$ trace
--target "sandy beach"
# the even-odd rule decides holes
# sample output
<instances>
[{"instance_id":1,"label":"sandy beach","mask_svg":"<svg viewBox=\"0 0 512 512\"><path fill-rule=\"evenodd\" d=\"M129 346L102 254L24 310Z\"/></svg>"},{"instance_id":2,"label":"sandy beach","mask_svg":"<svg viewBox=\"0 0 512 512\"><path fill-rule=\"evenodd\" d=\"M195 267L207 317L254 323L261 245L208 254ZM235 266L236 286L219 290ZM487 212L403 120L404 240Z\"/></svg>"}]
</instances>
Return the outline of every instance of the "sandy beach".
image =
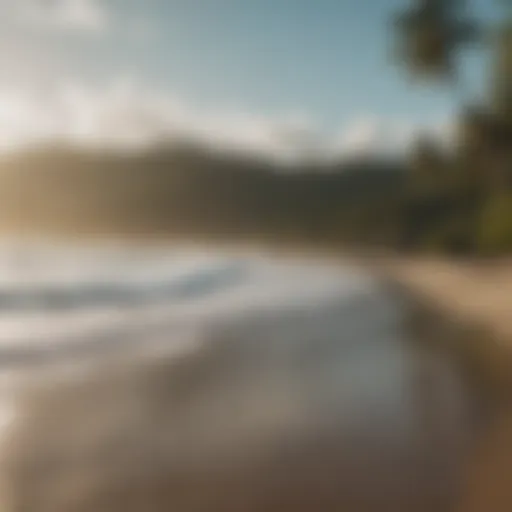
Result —
<instances>
[{"instance_id":1,"label":"sandy beach","mask_svg":"<svg viewBox=\"0 0 512 512\"><path fill-rule=\"evenodd\" d=\"M512 261L505 260L490 262L413 257L392 257L384 256L374 265L375 271L407 297L413 311L412 317L417 324L414 329L420 329L427 340L440 342L465 356L472 370L500 397L509 397L512 387Z\"/></svg>"},{"instance_id":2,"label":"sandy beach","mask_svg":"<svg viewBox=\"0 0 512 512\"><path fill-rule=\"evenodd\" d=\"M496 337L502 344L509 344L512 350L512 261L506 261L482 263L452 261L437 259L409 259L400 258L384 261L385 269L393 279L407 288L421 299L428 301L455 319L485 330Z\"/></svg>"}]
</instances>

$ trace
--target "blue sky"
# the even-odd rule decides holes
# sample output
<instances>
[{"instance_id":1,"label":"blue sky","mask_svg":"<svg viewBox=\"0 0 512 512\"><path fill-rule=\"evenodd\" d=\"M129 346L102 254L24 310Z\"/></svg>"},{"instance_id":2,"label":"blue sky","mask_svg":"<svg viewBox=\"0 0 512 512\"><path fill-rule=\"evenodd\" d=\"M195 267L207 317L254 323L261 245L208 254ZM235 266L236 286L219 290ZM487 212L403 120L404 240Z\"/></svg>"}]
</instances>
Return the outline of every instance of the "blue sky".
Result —
<instances>
[{"instance_id":1,"label":"blue sky","mask_svg":"<svg viewBox=\"0 0 512 512\"><path fill-rule=\"evenodd\" d=\"M0 42L1 84L27 90L39 87L46 91L65 81L93 85L98 89L122 76L186 102L197 108L224 109L270 116L291 114L310 119L319 130L339 130L361 119L399 120L416 125L444 122L453 111L461 91L446 87L412 87L401 69L391 62L392 41L389 30L389 17L408 0L53 0L0 0L0 6L14 22L4 26ZM463 89L467 97L474 97L482 91L480 51L466 59ZM495 14L491 0L472 0L474 12L488 16Z\"/></svg>"}]
</instances>

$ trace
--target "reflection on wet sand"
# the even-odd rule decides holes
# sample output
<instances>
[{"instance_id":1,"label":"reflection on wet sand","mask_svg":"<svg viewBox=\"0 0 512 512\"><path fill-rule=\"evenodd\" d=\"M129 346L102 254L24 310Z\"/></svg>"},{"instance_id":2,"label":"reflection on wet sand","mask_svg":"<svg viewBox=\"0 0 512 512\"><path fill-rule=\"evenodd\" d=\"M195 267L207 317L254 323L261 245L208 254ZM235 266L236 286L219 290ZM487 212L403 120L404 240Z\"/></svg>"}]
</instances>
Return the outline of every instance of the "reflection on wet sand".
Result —
<instances>
[{"instance_id":1,"label":"reflection on wet sand","mask_svg":"<svg viewBox=\"0 0 512 512\"><path fill-rule=\"evenodd\" d=\"M182 512L391 511L440 512L453 510L458 501L464 462L473 438L477 405L456 364L445 356L405 340L401 304L381 292L335 301L321 308L304 305L235 322L208 333L199 351L155 362L148 358L105 366L89 377L66 376L58 386L38 382L34 389L24 392L20 407L24 412L15 424L5 454L4 471L13 512L140 512L176 510Z\"/></svg>"},{"instance_id":2,"label":"reflection on wet sand","mask_svg":"<svg viewBox=\"0 0 512 512\"><path fill-rule=\"evenodd\" d=\"M472 452L468 460L461 501L458 511L463 512L507 512L512 510L512 412L509 406L508 411L499 415L486 430Z\"/></svg>"}]
</instances>

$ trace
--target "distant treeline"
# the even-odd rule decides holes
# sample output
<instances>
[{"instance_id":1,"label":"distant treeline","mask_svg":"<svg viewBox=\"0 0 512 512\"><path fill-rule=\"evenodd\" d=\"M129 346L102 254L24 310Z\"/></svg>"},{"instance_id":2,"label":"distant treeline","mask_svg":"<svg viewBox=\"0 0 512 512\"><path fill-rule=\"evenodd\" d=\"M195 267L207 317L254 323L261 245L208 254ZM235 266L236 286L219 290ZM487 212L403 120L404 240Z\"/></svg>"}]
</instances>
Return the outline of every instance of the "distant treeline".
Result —
<instances>
[{"instance_id":1,"label":"distant treeline","mask_svg":"<svg viewBox=\"0 0 512 512\"><path fill-rule=\"evenodd\" d=\"M127 155L59 150L36 151L4 157L0 164L0 216L4 229L62 233L183 236L321 244L332 246L353 245L411 250L468 253L502 253L512 249L512 202L508 187L489 183L489 178L472 172L469 163L459 168L451 163L448 167L432 147L417 148L415 160L410 162L370 159L323 163L307 162L286 166L264 160L194 148L174 147Z\"/></svg>"},{"instance_id":2,"label":"distant treeline","mask_svg":"<svg viewBox=\"0 0 512 512\"><path fill-rule=\"evenodd\" d=\"M101 232L127 234L153 234L219 236L333 243L374 238L385 239L395 220L388 208L396 203L404 182L404 168L397 162L372 160L284 166L261 159L187 148L172 148L125 156L60 150L35 151L3 158L0 162L0 215L4 228L62 232Z\"/></svg>"}]
</instances>

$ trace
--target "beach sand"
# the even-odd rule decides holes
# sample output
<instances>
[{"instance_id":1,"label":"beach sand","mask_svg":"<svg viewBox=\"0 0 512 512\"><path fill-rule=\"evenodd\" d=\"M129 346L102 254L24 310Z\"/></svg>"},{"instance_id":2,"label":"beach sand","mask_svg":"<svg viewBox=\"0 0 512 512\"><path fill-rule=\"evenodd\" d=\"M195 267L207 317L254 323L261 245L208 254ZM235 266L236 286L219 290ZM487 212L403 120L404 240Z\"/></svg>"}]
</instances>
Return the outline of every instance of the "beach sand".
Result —
<instances>
[{"instance_id":1,"label":"beach sand","mask_svg":"<svg viewBox=\"0 0 512 512\"><path fill-rule=\"evenodd\" d=\"M388 259L384 263L388 274L401 285L406 287L421 299L427 300L454 318L485 329L496 336L502 343L509 344L512 350L512 260L488 263L464 262L435 259L411 259Z\"/></svg>"},{"instance_id":2,"label":"beach sand","mask_svg":"<svg viewBox=\"0 0 512 512\"><path fill-rule=\"evenodd\" d=\"M451 343L455 341L446 332L455 333L457 349L476 362L481 375L499 385L500 396L505 398L493 416L493 420L483 428L475 450L468 459L466 480L461 491L462 499L457 511L463 512L512 511L512 268L512 261L486 262L456 261L420 258L384 258L377 267L386 277L418 302L423 321L427 323L427 339L432 339L432 333L441 332L440 338Z\"/></svg>"}]
</instances>

